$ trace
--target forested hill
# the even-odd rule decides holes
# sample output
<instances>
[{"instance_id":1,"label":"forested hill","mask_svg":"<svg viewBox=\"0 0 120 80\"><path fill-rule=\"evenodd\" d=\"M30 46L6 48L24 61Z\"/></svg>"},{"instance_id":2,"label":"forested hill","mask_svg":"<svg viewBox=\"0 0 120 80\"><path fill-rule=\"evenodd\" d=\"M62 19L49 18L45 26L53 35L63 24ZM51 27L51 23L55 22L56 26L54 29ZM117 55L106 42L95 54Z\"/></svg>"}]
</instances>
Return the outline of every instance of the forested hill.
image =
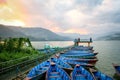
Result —
<instances>
[{"instance_id":1,"label":"forested hill","mask_svg":"<svg viewBox=\"0 0 120 80\"><path fill-rule=\"evenodd\" d=\"M68 37L64 37L57 34L47 29L41 28L24 28L20 27L10 26L0 25L0 37L4 38L13 37L27 37L31 39L29 40L40 41L61 41L62 40L63 41L68 40L72 40Z\"/></svg>"}]
</instances>

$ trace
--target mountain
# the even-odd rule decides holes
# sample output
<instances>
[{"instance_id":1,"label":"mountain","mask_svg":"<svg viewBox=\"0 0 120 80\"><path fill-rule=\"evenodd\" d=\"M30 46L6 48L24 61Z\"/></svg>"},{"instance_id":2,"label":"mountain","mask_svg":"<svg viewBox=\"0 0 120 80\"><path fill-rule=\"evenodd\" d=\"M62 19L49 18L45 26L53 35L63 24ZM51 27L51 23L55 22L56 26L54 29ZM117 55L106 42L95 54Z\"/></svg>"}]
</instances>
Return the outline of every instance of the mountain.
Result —
<instances>
[{"instance_id":1,"label":"mountain","mask_svg":"<svg viewBox=\"0 0 120 80\"><path fill-rule=\"evenodd\" d=\"M58 33L59 35L63 35L63 36L72 38L74 41L75 38L88 39L93 36L91 35L82 35L78 33Z\"/></svg>"},{"instance_id":2,"label":"mountain","mask_svg":"<svg viewBox=\"0 0 120 80\"><path fill-rule=\"evenodd\" d=\"M13 37L26 37L26 35L22 33L20 31L19 32L17 27L15 27L7 26L3 25L0 25L0 37L4 38ZM14 30L15 29L17 30Z\"/></svg>"},{"instance_id":3,"label":"mountain","mask_svg":"<svg viewBox=\"0 0 120 80\"><path fill-rule=\"evenodd\" d=\"M98 40L120 40L120 32L114 32L116 33L112 33L108 35L104 36L98 38Z\"/></svg>"},{"instance_id":4,"label":"mountain","mask_svg":"<svg viewBox=\"0 0 120 80\"><path fill-rule=\"evenodd\" d=\"M57 34L49 30L42 28L26 28L18 27L10 26L0 25L0 37L4 38L13 37L27 37L31 39L29 40L40 41L51 41L55 40L53 41L64 40L70 40L70 38L68 37L64 37Z\"/></svg>"}]
</instances>

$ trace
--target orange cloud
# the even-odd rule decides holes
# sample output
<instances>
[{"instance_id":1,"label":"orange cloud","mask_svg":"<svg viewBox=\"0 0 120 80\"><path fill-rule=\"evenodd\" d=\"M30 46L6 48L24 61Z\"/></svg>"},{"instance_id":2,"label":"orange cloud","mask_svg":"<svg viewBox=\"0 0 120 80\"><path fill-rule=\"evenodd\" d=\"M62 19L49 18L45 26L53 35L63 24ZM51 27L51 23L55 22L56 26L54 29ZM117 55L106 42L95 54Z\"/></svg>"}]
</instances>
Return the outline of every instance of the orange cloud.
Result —
<instances>
[{"instance_id":1,"label":"orange cloud","mask_svg":"<svg viewBox=\"0 0 120 80\"><path fill-rule=\"evenodd\" d=\"M8 2L5 0L0 0L0 6L2 4L6 4Z\"/></svg>"},{"instance_id":2,"label":"orange cloud","mask_svg":"<svg viewBox=\"0 0 120 80\"><path fill-rule=\"evenodd\" d=\"M18 26L23 26L23 25L25 21L25 16L27 16L23 13L25 13L25 9L22 7L25 7L21 4L20 0L0 0L0 9L1 7L0 12L0 20L1 22L0 23L4 22L3 23L3 24L8 25L10 24L15 26L17 25L13 25L19 23ZM22 23L22 25L19 24Z\"/></svg>"}]
</instances>

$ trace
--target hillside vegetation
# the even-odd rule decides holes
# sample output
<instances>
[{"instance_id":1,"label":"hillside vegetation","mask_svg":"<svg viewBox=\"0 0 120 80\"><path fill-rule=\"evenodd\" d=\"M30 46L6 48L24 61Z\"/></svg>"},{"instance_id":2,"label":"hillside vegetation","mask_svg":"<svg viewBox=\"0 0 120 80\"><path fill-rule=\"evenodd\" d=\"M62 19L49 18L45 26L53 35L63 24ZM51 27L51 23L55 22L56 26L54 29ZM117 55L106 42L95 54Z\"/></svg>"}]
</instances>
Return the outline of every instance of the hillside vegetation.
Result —
<instances>
[{"instance_id":1,"label":"hillside vegetation","mask_svg":"<svg viewBox=\"0 0 120 80\"><path fill-rule=\"evenodd\" d=\"M14 38L24 37L28 37L30 40L35 41L59 41L72 40L68 37L64 37L57 34L49 30L42 28L24 28L20 27L10 26L0 25L0 37L5 38L13 37Z\"/></svg>"}]
</instances>

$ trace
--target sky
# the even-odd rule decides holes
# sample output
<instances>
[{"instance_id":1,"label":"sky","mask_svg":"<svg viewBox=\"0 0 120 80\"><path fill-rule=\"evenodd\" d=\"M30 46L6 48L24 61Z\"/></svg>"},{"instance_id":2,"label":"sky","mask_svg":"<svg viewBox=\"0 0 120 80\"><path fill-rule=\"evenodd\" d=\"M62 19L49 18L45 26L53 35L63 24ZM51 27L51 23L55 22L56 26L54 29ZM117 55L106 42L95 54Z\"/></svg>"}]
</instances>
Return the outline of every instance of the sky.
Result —
<instances>
[{"instance_id":1,"label":"sky","mask_svg":"<svg viewBox=\"0 0 120 80\"><path fill-rule=\"evenodd\" d=\"M48 29L54 32L58 33L62 32L63 33L78 33L83 35L94 34L103 34L116 32L120 32L120 0L0 0L0 24L11 25L15 26L30 27L40 27Z\"/></svg>"}]
</instances>

